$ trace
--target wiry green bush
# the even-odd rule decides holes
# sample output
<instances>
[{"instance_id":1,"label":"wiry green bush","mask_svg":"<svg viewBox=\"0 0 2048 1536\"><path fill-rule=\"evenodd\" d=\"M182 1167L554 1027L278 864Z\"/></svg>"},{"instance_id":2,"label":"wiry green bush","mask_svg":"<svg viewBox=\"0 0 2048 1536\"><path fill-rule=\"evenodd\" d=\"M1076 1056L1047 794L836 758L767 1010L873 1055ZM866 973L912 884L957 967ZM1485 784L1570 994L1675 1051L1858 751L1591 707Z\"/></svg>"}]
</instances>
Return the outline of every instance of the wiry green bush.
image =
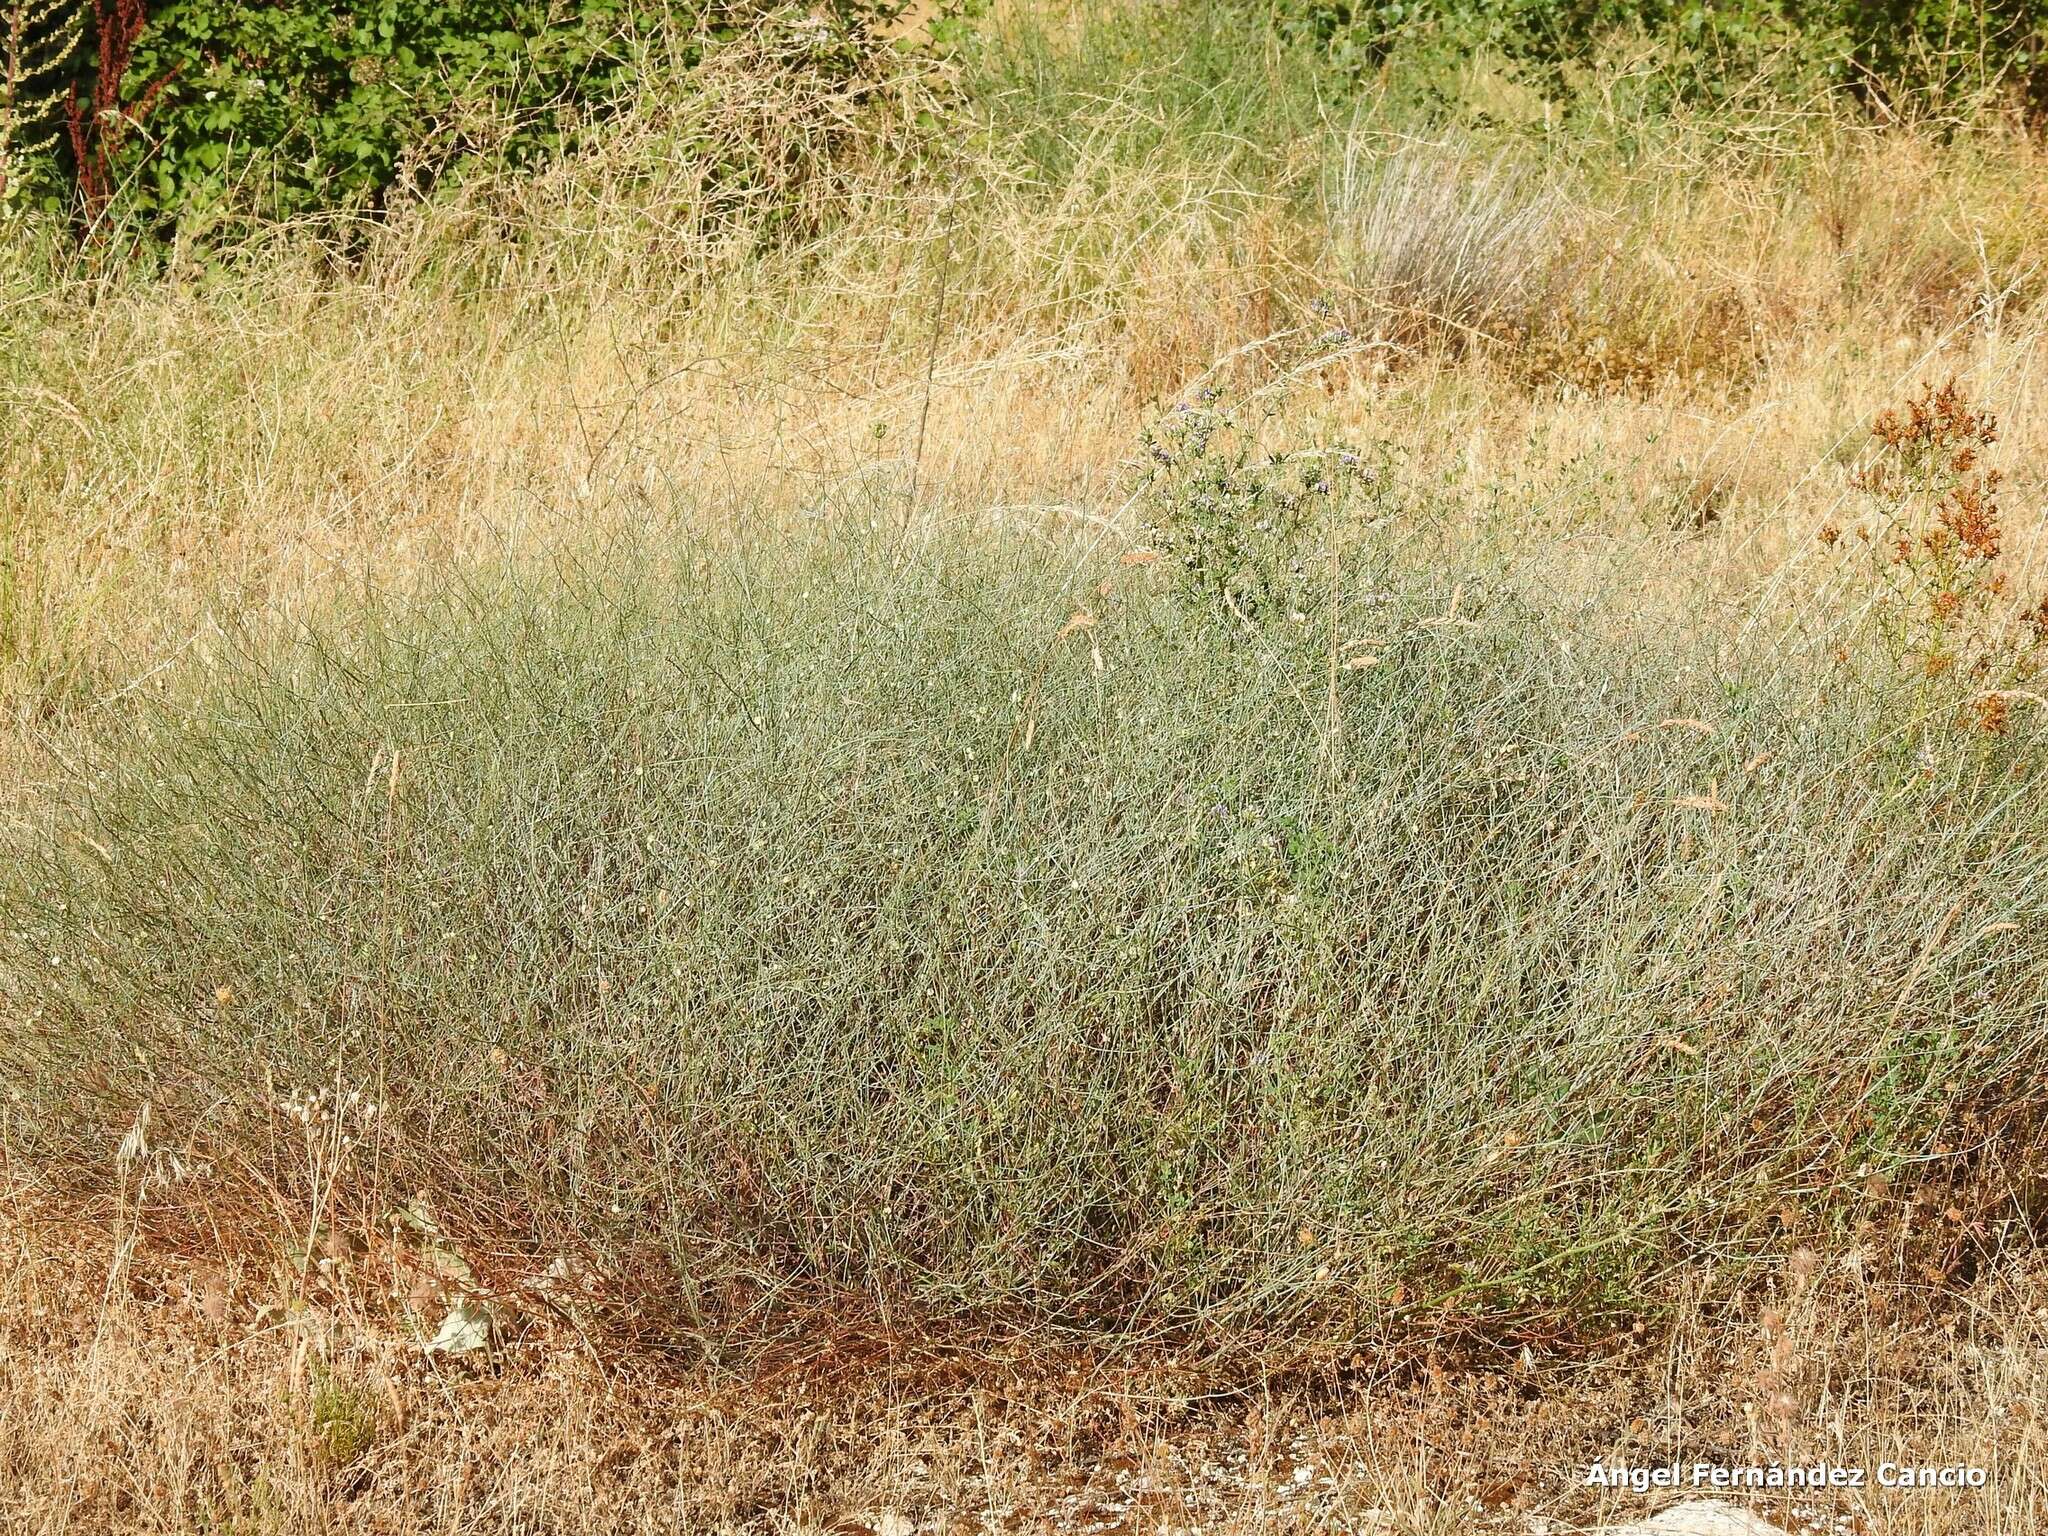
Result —
<instances>
[{"instance_id":1,"label":"wiry green bush","mask_svg":"<svg viewBox=\"0 0 2048 1536\"><path fill-rule=\"evenodd\" d=\"M1667 1266L1852 1221L1869 1173L2011 1180L2040 1149L2048 883L2035 734L1967 738L1904 775L1887 754L1888 697L1807 683L1773 640L1735 654L1679 633L1602 640L1489 572L1353 550L1333 614L1246 635L1211 609L1171 600L1158 571L826 529L776 554L700 551L456 580L430 600L367 599L310 634L221 652L138 689L65 746L49 824L0 867L0 1113L15 1157L87 1200L141 1104L190 1177L152 1197L155 1221L203 1211L226 1231L315 1197L277 1120L314 1083L382 1102L331 1179L335 1220L368 1228L413 1201L488 1274L581 1274L653 1332L751 1327L796 1301L1143 1330L1258 1323L1318 1341L1544 1317L1571 1328L1656 1305ZM1956 1246L1995 1242L2011 1210L1993 1190ZM1081 583L1102 580L1092 628L1063 627Z\"/></svg>"}]
</instances>

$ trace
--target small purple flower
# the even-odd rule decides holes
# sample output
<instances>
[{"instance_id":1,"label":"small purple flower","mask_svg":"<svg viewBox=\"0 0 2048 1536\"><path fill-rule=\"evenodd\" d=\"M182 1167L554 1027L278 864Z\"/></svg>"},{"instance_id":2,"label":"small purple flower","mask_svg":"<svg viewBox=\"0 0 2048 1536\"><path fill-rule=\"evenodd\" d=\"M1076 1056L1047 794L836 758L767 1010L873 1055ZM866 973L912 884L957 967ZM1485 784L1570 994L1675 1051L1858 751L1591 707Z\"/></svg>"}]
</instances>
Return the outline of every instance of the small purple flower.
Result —
<instances>
[{"instance_id":1,"label":"small purple flower","mask_svg":"<svg viewBox=\"0 0 2048 1536\"><path fill-rule=\"evenodd\" d=\"M1319 494L1328 494L1331 488L1329 482L1325 480L1318 480L1314 486L1314 490Z\"/></svg>"}]
</instances>

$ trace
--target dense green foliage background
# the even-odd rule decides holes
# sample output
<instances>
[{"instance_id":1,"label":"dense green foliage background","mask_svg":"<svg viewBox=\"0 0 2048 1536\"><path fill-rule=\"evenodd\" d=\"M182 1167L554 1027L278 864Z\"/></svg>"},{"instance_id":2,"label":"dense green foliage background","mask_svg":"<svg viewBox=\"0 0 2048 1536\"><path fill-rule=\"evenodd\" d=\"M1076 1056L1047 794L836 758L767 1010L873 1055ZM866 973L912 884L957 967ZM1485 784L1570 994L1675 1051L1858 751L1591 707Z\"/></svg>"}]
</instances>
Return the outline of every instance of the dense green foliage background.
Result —
<instances>
[{"instance_id":1,"label":"dense green foliage background","mask_svg":"<svg viewBox=\"0 0 2048 1536\"><path fill-rule=\"evenodd\" d=\"M656 73L687 76L707 49L783 17L775 6L713 0L327 0L287 5L261 0L93 0L81 18L53 10L38 32L83 25L83 46L73 47L56 73L69 103L40 78L43 117L60 119L56 144L15 182L55 205L83 201L93 215L111 204L148 226L229 206L267 218L379 203L398 187L423 188L441 171L477 161L518 166L575 143ZM816 32L808 67L827 77L852 75L884 45L880 34L901 10L892 0L832 0L806 17Z\"/></svg>"},{"instance_id":2,"label":"dense green foliage background","mask_svg":"<svg viewBox=\"0 0 2048 1536\"><path fill-rule=\"evenodd\" d=\"M626 0L517 0L381 0L366 6L249 4L246 0L178 0L159 9L140 37L129 75L130 90L169 78L169 94L150 122L149 149L136 153L132 191L138 206L172 211L218 201L237 178L257 177L256 197L279 213L381 193L409 171L403 157L432 145L445 154L475 147L480 131L471 102L496 106L510 129L495 147L517 159L559 143L578 120L582 104L610 99L630 84L632 62L625 45Z\"/></svg>"},{"instance_id":3,"label":"dense green foliage background","mask_svg":"<svg viewBox=\"0 0 2048 1536\"><path fill-rule=\"evenodd\" d=\"M926 47L970 28L977 0L943 5L935 21L893 44L883 40L904 9L896 0L837 0L800 14L745 0L329 0L287 5L265 0L16 0L0 13L20 17L30 34L15 83L0 82L0 116L23 118L0 143L44 145L34 164L13 167L10 195L99 214L113 204L151 226L223 206L267 217L378 203L394 189L481 158L518 165L565 147L646 82L649 70L687 77L709 46L781 20L818 29L811 66L826 74L849 71L888 47ZM1135 22L1169 50L1258 31L1298 51L1324 90L1369 89L1397 52L1455 60L1483 52L1554 86L1569 67L1629 38L1644 43L1667 90L1713 95L1766 78L1782 90L1844 85L1889 114L2002 84L2038 108L2047 98L2048 0L1738 0L1726 5L1514 0L1181 0L1149 9ZM1119 7L1102 7L1102 22L1129 21Z\"/></svg>"},{"instance_id":4,"label":"dense green foliage background","mask_svg":"<svg viewBox=\"0 0 2048 1536\"><path fill-rule=\"evenodd\" d=\"M1895 91L1938 88L2003 72L2021 78L2036 74L2048 7L2028 0L1739 0L1719 5L1688 0L1439 0L1356 3L1352 0L1278 0L1271 8L1283 25L1304 26L1345 56L1379 58L1399 41L1429 34L1466 47L1487 46L1510 57L1551 64L1577 59L1617 34L1637 32L1681 53L1709 83L1723 70L1749 68L1771 51L1796 56L1803 62L1864 71L1874 86Z\"/></svg>"}]
</instances>

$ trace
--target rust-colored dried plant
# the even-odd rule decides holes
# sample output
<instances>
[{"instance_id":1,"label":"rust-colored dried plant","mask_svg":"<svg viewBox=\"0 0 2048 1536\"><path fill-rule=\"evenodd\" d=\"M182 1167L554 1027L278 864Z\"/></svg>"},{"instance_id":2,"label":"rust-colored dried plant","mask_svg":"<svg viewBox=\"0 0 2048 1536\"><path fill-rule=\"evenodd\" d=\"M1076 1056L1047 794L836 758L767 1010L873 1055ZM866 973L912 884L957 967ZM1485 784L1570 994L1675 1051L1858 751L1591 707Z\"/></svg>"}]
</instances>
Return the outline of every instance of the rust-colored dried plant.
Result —
<instances>
[{"instance_id":1,"label":"rust-colored dried plant","mask_svg":"<svg viewBox=\"0 0 2048 1536\"><path fill-rule=\"evenodd\" d=\"M1899 407L1882 411L1871 429L1877 452L1854 474L1852 483L1868 500L1873 522L1859 529L1858 546L1844 545L1839 527L1830 521L1818 536L1829 549L1867 548L1883 587L1879 613L1886 649L1897 666L1932 685L1938 679L1968 691L1955 719L1972 728L1999 735L2011 728L2008 688L2032 677L2048 639L2048 597L2032 612L2022 612L2011 598L2011 581L2001 564L2006 539L1999 498L2004 474L1986 461L1999 436L1998 420L1951 378L1940 385L1925 384Z\"/></svg>"}]
</instances>

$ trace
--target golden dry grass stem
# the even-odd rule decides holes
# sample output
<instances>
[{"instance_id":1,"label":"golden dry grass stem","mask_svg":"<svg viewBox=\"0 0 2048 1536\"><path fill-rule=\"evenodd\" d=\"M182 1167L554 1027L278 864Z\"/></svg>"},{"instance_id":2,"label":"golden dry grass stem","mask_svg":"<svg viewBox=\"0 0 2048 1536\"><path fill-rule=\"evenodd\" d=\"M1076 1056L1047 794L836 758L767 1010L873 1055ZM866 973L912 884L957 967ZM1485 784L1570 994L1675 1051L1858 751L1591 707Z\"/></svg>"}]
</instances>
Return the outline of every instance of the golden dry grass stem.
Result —
<instances>
[{"instance_id":1,"label":"golden dry grass stem","mask_svg":"<svg viewBox=\"0 0 2048 1536\"><path fill-rule=\"evenodd\" d=\"M369 570L397 582L444 559L683 513L710 523L761 527L811 509L894 505L909 486L923 427L922 519L1055 533L1091 527L1120 507L1132 441L1151 408L1094 344L996 334L951 341L925 382L871 355L872 386L852 395L801 352L722 366L716 353L662 367L614 331L565 337L558 349L496 352L427 327L395 326L259 385L191 439L174 420L207 412L175 373L184 348L212 348L207 336L175 339L135 385L148 399L103 437L58 411L15 445L5 491L17 663L39 650L53 666L118 641L140 667L206 641L207 611L289 610ZM1528 392L1482 365L1427 362L1391 378L1335 369L1316 405L1335 431L1399 442L1413 474L1439 484L1446 506L1492 499L1519 505L1524 529L1638 538L1649 507L1722 528L1717 539L1651 555L1679 580L1777 578L1794 591L1813 531L1846 494L1850 460L1875 412L1921 379L1957 373L2002 416L2021 579L2041 576L2037 531L2048 436L2041 335L2031 327L1994 336L1902 334L1872 349L1842 339L1772 366L1739 398Z\"/></svg>"},{"instance_id":2,"label":"golden dry grass stem","mask_svg":"<svg viewBox=\"0 0 2048 1536\"><path fill-rule=\"evenodd\" d=\"M573 1339L530 1336L482 1368L427 1358L416 1344L369 1327L345 1302L288 1312L264 1304L261 1280L142 1249L116 1270L119 1292L102 1300L108 1244L8 1226L0 1245L0 1530L50 1532L389 1530L483 1532L1047 1533L1113 1529L1228 1535L1359 1530L1411 1536L1579 1531L1641 1517L1673 1496L1585 1486L1592 1463L1984 1467L1983 1490L1747 1494L1737 1501L1788 1529L1909 1536L2033 1536L2048 1518L2041 1440L2048 1403L2048 1275L2022 1267L1994 1274L1939 1311L1850 1271L1792 1262L1745 1294L1596 1360L1355 1362L1341 1371L1220 1382L1180 1369L1045 1350L815 1352L809 1360L757 1373L681 1372L592 1359Z\"/></svg>"},{"instance_id":3,"label":"golden dry grass stem","mask_svg":"<svg viewBox=\"0 0 2048 1536\"><path fill-rule=\"evenodd\" d=\"M1452 504L1490 497L1532 520L1608 532L1639 530L1646 505L1725 529L1700 557L1754 574L1790 557L1834 497L1874 412L1922 379L1954 371L2002 417L2012 502L2038 506L2046 438L2038 296L2048 253L2039 151L2003 140L1957 147L1843 130L1790 155L1707 153L1679 136L1658 163L1602 179L1559 156L1530 168L1451 141L1410 142L1363 130L1314 147L1292 200L1169 161L1124 168L1084 142L1081 168L1062 189L1037 185L992 154L960 167L941 196L891 161L868 168L850 214L796 248L745 247L743 209L713 228L679 185L626 183L611 161L511 191L513 208L420 211L379 235L352 277L282 254L226 281L12 290L0 468L0 660L12 697L46 691L116 637L148 658L200 643L208 610L287 606L369 567L391 576L467 550L644 519L651 509L755 526L809 508L917 493L924 517L1051 529L1115 512L1136 428L1221 358L1246 382L1271 363L1259 339L1313 327L1310 301L1327 297L1354 339L1308 407L1333 429L1394 440ZM448 260L489 213L527 232L489 259Z\"/></svg>"}]
</instances>

